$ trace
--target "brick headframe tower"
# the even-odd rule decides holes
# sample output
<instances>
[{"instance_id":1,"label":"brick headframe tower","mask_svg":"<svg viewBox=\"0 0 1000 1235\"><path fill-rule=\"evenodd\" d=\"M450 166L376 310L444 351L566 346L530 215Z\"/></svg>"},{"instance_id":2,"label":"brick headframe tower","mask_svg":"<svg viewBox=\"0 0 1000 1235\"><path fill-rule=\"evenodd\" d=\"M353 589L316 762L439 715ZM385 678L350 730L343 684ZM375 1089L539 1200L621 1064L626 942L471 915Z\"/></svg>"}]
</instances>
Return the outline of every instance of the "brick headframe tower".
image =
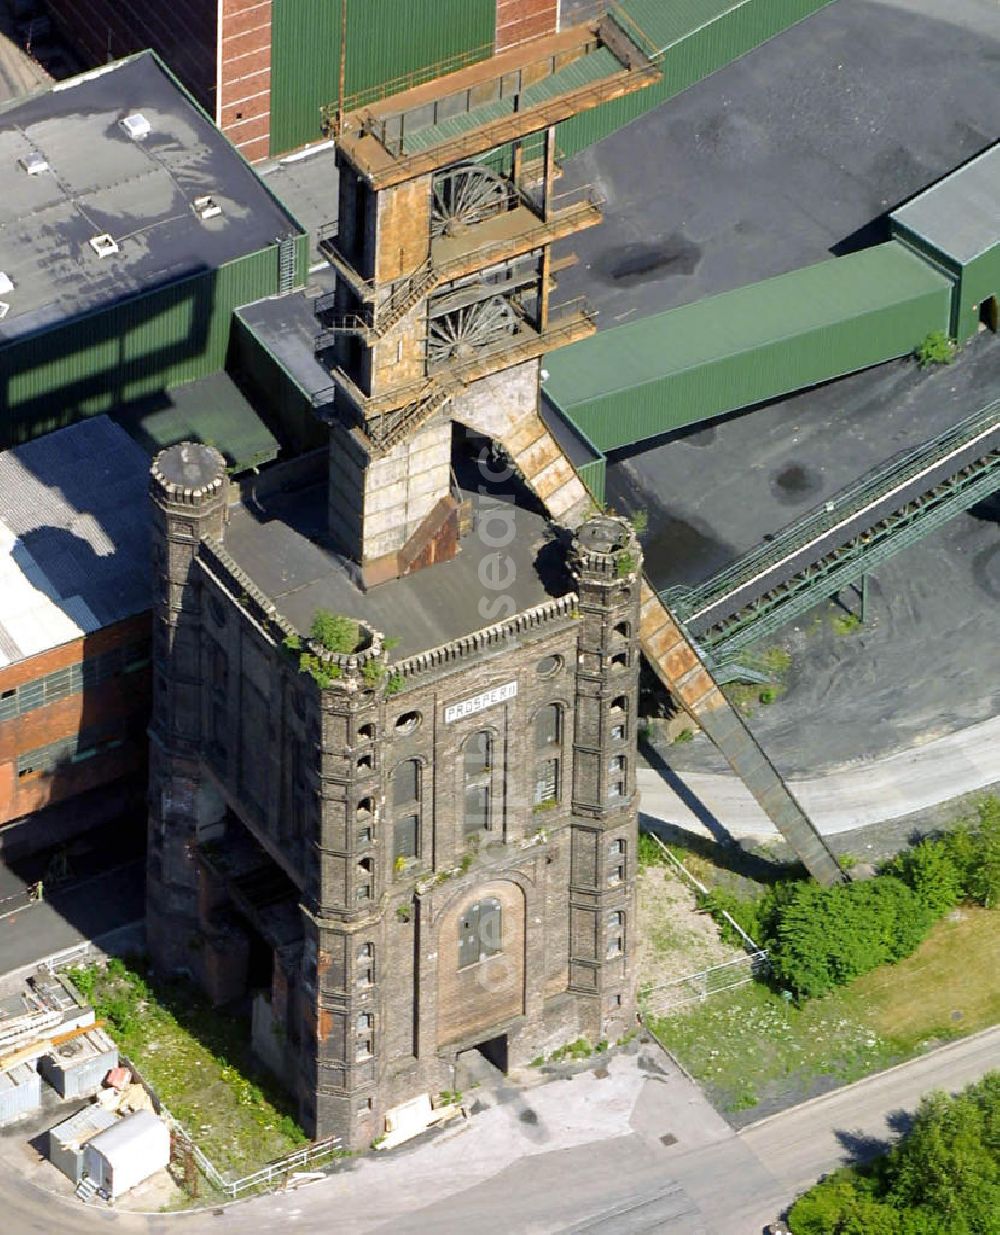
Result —
<instances>
[{"instance_id":1,"label":"brick headframe tower","mask_svg":"<svg viewBox=\"0 0 1000 1235\"><path fill-rule=\"evenodd\" d=\"M642 554L628 522L599 513L539 415L539 357L594 328L585 306L552 315L550 243L600 219L592 199L557 204L553 127L560 119L655 80L655 72L617 26L608 22L537 41L347 118L340 139L341 233L326 246L337 288L317 303L317 351L333 380L318 409L331 434L322 484L305 484L300 464L265 475L237 501L214 449L186 444L165 450L152 466L157 589L149 872L149 942L156 967L189 970L220 1003L252 996L254 1047L294 1088L309 1133L356 1148L407 1124L415 1101L454 1088L458 1056L474 1049L505 1070L577 1037L616 1039L633 1022L635 1002L636 735ZM312 622L321 610L349 616L358 626L338 651Z\"/></svg>"}]
</instances>

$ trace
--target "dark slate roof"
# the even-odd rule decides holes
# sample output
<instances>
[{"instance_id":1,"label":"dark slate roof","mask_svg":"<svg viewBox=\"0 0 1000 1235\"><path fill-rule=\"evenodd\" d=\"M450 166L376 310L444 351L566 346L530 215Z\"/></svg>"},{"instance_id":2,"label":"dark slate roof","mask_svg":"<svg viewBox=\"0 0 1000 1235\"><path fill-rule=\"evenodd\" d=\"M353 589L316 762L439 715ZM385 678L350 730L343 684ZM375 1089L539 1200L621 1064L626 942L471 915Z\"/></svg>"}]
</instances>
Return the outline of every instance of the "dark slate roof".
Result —
<instances>
[{"instance_id":1,"label":"dark slate roof","mask_svg":"<svg viewBox=\"0 0 1000 1235\"><path fill-rule=\"evenodd\" d=\"M150 51L74 78L0 108L0 269L14 282L14 289L0 296L9 307L0 323L0 343L257 252L301 228ZM138 111L152 128L141 141L130 138L119 122ZM119 244L119 253L101 258L89 247L90 239L106 232ZM204 220L195 212L194 199L210 195L222 213ZM33 154L42 156L49 168L30 176L19 161Z\"/></svg>"}]
</instances>

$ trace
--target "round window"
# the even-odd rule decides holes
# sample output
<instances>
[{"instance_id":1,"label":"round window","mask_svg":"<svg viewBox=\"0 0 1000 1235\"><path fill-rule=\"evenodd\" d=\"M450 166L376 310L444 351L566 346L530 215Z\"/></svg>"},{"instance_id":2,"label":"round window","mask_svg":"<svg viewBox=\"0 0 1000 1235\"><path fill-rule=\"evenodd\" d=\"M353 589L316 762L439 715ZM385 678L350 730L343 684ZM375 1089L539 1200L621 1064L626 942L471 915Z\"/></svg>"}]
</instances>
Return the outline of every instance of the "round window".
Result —
<instances>
[{"instance_id":1,"label":"round window","mask_svg":"<svg viewBox=\"0 0 1000 1235\"><path fill-rule=\"evenodd\" d=\"M536 671L539 676L544 677L551 677L561 669L563 664L563 658L557 655L551 655L541 659L536 666Z\"/></svg>"}]
</instances>

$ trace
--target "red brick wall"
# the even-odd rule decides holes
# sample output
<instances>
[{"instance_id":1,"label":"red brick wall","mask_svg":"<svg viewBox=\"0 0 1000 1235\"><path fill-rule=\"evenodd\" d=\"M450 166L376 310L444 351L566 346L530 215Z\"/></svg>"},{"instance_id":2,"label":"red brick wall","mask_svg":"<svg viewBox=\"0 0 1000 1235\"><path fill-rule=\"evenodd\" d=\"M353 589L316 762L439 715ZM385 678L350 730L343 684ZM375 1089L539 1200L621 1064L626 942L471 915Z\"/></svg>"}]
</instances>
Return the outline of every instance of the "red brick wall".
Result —
<instances>
[{"instance_id":1,"label":"red brick wall","mask_svg":"<svg viewBox=\"0 0 1000 1235\"><path fill-rule=\"evenodd\" d=\"M269 145L271 41L271 0L222 0L221 60L219 125L232 142L250 162L267 157Z\"/></svg>"},{"instance_id":2,"label":"red brick wall","mask_svg":"<svg viewBox=\"0 0 1000 1235\"><path fill-rule=\"evenodd\" d=\"M496 46L498 51L508 49L527 40L552 33L556 30L559 0L497 0Z\"/></svg>"},{"instance_id":3,"label":"red brick wall","mask_svg":"<svg viewBox=\"0 0 1000 1235\"><path fill-rule=\"evenodd\" d=\"M122 675L0 723L0 825L141 769L145 760L150 701L150 671L146 669ZM0 670L0 692L25 684L59 669L121 646L149 640L150 615L142 614ZM19 778L16 764L18 756L71 736L82 729L100 729L106 738L122 738L122 746L79 763L58 768L54 773L38 773Z\"/></svg>"},{"instance_id":4,"label":"red brick wall","mask_svg":"<svg viewBox=\"0 0 1000 1235\"><path fill-rule=\"evenodd\" d=\"M215 114L217 0L122 0L46 0L46 6L68 40L80 50L86 62L96 66L146 48L154 49L211 116Z\"/></svg>"}]
</instances>

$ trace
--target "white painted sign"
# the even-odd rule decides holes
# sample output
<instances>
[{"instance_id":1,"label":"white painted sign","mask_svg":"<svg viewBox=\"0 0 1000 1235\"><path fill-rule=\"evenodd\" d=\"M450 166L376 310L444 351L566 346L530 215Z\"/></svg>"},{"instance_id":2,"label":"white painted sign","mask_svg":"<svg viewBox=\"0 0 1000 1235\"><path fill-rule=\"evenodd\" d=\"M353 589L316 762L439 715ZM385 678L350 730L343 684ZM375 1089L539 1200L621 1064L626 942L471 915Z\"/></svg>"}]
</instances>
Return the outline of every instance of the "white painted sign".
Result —
<instances>
[{"instance_id":1,"label":"white painted sign","mask_svg":"<svg viewBox=\"0 0 1000 1235\"><path fill-rule=\"evenodd\" d=\"M516 697L517 693L517 682L514 681L481 693L445 708L445 723L449 724L457 720L474 715L496 704L508 701Z\"/></svg>"}]
</instances>

